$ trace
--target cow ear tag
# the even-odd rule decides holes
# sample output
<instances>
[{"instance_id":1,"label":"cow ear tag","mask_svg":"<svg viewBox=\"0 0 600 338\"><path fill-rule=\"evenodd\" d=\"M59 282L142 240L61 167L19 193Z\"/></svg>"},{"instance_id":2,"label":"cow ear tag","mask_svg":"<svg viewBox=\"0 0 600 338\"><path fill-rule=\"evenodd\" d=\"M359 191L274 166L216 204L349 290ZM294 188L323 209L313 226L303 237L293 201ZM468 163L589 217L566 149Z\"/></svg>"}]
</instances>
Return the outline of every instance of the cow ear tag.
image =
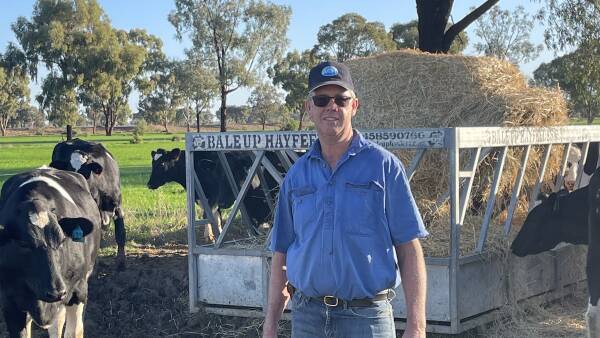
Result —
<instances>
[{"instance_id":1,"label":"cow ear tag","mask_svg":"<svg viewBox=\"0 0 600 338\"><path fill-rule=\"evenodd\" d=\"M71 237L74 242L84 242L83 237L83 231L79 225L77 225L73 230L71 234Z\"/></svg>"}]
</instances>

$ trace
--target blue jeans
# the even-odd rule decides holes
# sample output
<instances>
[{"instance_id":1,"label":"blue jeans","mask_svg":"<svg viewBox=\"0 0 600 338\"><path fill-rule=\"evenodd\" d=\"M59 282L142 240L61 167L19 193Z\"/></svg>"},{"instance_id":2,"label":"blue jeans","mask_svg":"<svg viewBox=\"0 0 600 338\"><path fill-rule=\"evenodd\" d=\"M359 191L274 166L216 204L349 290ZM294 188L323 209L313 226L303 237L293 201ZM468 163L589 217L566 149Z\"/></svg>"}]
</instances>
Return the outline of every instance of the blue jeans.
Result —
<instances>
[{"instance_id":1,"label":"blue jeans","mask_svg":"<svg viewBox=\"0 0 600 338\"><path fill-rule=\"evenodd\" d=\"M292 298L292 338L315 338L319 337L328 338L363 338L372 337L383 338L396 337L392 307L389 300L375 301L373 306L365 307L349 307L342 305L335 307L328 307L323 302L306 296L297 291Z\"/></svg>"}]
</instances>

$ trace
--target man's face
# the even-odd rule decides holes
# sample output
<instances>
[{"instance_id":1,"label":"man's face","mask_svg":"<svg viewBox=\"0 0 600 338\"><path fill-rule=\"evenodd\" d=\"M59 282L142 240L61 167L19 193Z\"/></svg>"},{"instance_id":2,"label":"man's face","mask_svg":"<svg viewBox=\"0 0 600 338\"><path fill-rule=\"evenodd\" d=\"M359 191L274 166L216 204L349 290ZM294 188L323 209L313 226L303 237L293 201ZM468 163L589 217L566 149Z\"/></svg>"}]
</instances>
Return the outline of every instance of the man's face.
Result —
<instances>
[{"instance_id":1,"label":"man's face","mask_svg":"<svg viewBox=\"0 0 600 338\"><path fill-rule=\"evenodd\" d=\"M358 106L358 101L355 97L350 99L342 105L338 105L334 99L330 99L327 105L323 107L316 106L311 97L306 103L305 107L312 121L313 121L320 136L333 136L338 137L352 134L352 128L351 119L356 113ZM315 90L310 96L348 97L352 97L353 93L342 87L335 85L326 85Z\"/></svg>"}]
</instances>

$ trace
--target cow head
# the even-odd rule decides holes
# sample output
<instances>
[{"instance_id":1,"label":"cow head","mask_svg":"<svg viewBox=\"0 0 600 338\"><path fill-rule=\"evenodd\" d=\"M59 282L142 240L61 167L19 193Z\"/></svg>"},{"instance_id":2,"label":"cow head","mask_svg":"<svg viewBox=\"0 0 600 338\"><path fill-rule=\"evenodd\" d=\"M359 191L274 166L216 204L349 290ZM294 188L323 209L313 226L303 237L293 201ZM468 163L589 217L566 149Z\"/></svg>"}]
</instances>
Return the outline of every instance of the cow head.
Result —
<instances>
[{"instance_id":1,"label":"cow head","mask_svg":"<svg viewBox=\"0 0 600 338\"><path fill-rule=\"evenodd\" d=\"M2 217L3 226L0 230L0 273L18 278L23 281L26 288L39 300L46 302L55 302L63 300L67 295L66 285L63 279L62 269L68 268L62 262L61 256L65 255L64 248L83 244L73 242L82 240L93 231L93 222L86 218L61 218L53 212L52 203L40 195L35 198L29 199L20 203L15 211L9 217ZM84 256L80 253L74 251L69 253L69 260L85 260Z\"/></svg>"},{"instance_id":2,"label":"cow head","mask_svg":"<svg viewBox=\"0 0 600 338\"><path fill-rule=\"evenodd\" d=\"M579 162L581 159L581 151L575 146L570 148L567 159L567 164L566 171L564 175L564 182L563 184L565 189L572 192L575 188L575 186L579 169Z\"/></svg>"},{"instance_id":3,"label":"cow head","mask_svg":"<svg viewBox=\"0 0 600 338\"><path fill-rule=\"evenodd\" d=\"M564 240L561 237L561 219L559 215L561 204L568 195L568 191L562 190L558 192L550 194L549 196L543 195L537 196L540 203L529 212L521 229L511 245L511 249L514 254L520 257L528 255L537 254L551 249Z\"/></svg>"},{"instance_id":4,"label":"cow head","mask_svg":"<svg viewBox=\"0 0 600 338\"><path fill-rule=\"evenodd\" d=\"M159 149L151 152L152 162L152 171L147 186L151 189L156 189L169 182L175 181L185 186L185 155L179 148L175 148L170 151L167 151L163 149Z\"/></svg>"}]
</instances>

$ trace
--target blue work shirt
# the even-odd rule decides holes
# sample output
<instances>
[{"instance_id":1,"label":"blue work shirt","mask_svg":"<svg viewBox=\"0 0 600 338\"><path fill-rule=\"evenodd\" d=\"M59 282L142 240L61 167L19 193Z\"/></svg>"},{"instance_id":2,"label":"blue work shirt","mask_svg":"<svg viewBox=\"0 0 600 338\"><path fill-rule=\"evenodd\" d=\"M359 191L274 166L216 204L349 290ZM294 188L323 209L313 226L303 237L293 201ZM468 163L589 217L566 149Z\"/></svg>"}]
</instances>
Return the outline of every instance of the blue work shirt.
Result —
<instances>
[{"instance_id":1,"label":"blue work shirt","mask_svg":"<svg viewBox=\"0 0 600 338\"><path fill-rule=\"evenodd\" d=\"M365 139L358 131L354 131L354 136L346 153L341 157L333 171L321 154L321 147L318 139L309 151L296 162L287 174L280 190L270 246L271 250L286 254L287 275L289 282L306 295L314 297L331 295L348 300L372 297L379 292L399 285L400 278L396 268L396 259L394 246L428 234L425 228L410 189L403 166L393 154L381 147Z\"/></svg>"}]
</instances>

